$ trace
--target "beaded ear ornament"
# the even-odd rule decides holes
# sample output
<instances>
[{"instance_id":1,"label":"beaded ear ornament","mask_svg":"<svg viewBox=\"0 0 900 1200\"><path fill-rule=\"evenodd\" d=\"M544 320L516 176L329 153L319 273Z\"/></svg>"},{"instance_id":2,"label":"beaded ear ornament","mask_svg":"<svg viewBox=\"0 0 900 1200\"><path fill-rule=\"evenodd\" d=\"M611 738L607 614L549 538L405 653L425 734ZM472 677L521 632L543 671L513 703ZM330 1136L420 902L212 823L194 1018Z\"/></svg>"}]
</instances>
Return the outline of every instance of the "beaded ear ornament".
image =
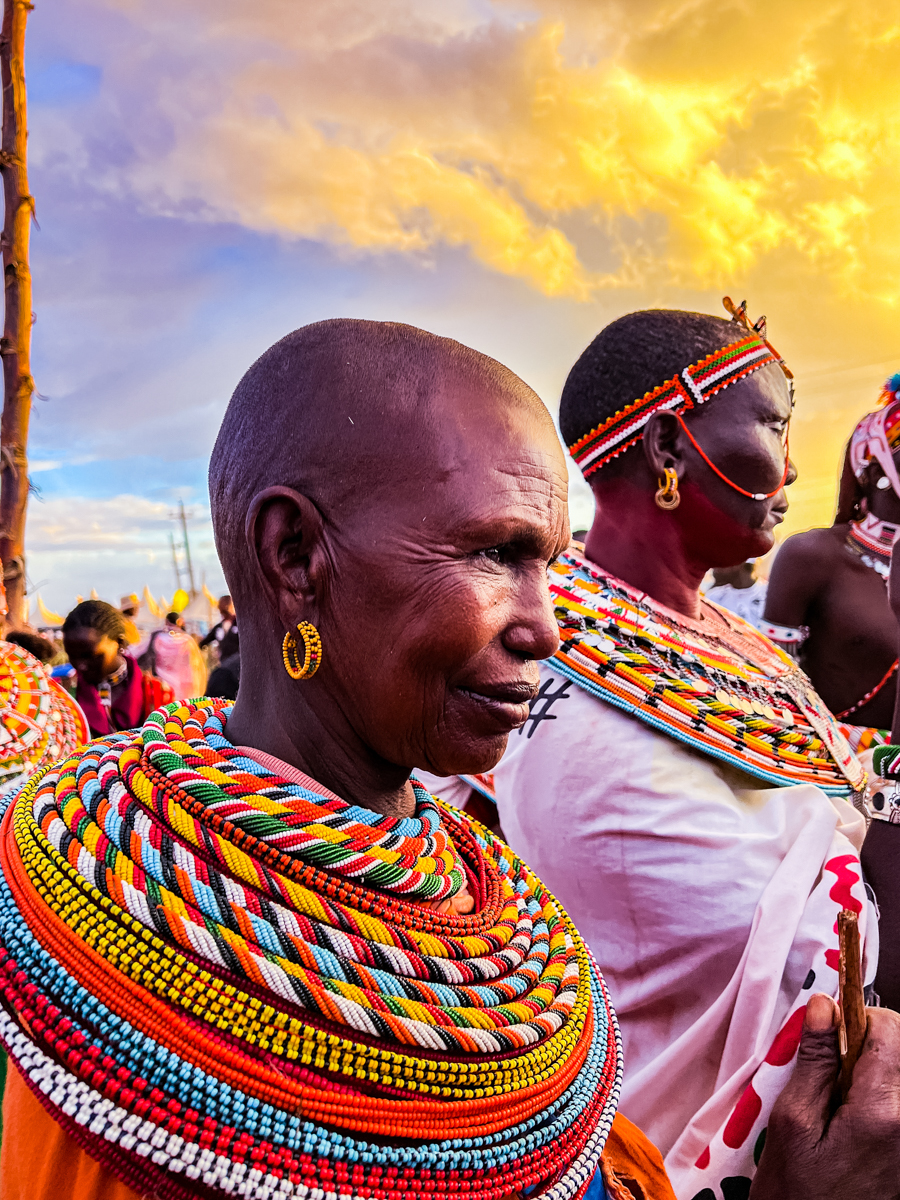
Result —
<instances>
[{"instance_id":1,"label":"beaded ear ornament","mask_svg":"<svg viewBox=\"0 0 900 1200\"><path fill-rule=\"evenodd\" d=\"M303 621L298 624L296 634L289 630L283 639L282 650L284 666L291 678L298 680L311 678L320 667L322 656L322 641L317 629L311 622ZM298 634L303 644L303 656L301 660L297 639Z\"/></svg>"}]
</instances>

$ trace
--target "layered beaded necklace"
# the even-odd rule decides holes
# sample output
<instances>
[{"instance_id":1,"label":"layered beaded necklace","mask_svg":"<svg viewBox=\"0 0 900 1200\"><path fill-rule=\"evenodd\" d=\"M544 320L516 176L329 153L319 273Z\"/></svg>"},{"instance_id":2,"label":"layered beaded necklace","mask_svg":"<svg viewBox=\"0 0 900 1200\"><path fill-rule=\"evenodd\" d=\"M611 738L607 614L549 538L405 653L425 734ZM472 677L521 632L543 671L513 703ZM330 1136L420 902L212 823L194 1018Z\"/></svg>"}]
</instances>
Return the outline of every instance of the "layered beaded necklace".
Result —
<instances>
[{"instance_id":1,"label":"layered beaded necklace","mask_svg":"<svg viewBox=\"0 0 900 1200\"><path fill-rule=\"evenodd\" d=\"M796 664L751 625L725 610L705 602L702 622L671 611L590 563L572 546L550 570L550 588L560 629L560 649L548 665L586 690L682 742L772 784L815 783L833 795L847 795L864 787L866 775L834 720Z\"/></svg>"},{"instance_id":2,"label":"layered beaded necklace","mask_svg":"<svg viewBox=\"0 0 900 1200\"><path fill-rule=\"evenodd\" d=\"M47 673L37 659L16 644L1 642L0 647L0 788L10 785L24 773L37 769L69 754L89 740L90 734L86 720L79 706Z\"/></svg>"},{"instance_id":3,"label":"layered beaded necklace","mask_svg":"<svg viewBox=\"0 0 900 1200\"><path fill-rule=\"evenodd\" d=\"M230 704L202 700L158 709L137 733L108 735L33 780L10 802L0 830L0 1037L26 1081L75 1140L134 1190L171 1200L202 1194L398 1200L407 1192L497 1200L517 1190L561 1200L580 1198L595 1172L616 1107L621 1076L620 1038L603 980L565 911L502 842L458 811L439 805L415 782L416 816L387 818L279 777L232 745L225 735ZM445 913L434 904L466 887L476 901L472 914Z\"/></svg>"},{"instance_id":4,"label":"layered beaded necklace","mask_svg":"<svg viewBox=\"0 0 900 1200\"><path fill-rule=\"evenodd\" d=\"M875 518L870 513L860 520L851 522L847 536L847 545L859 557L863 564L875 571L886 584L889 574L892 549L900 531L900 526Z\"/></svg>"}]
</instances>

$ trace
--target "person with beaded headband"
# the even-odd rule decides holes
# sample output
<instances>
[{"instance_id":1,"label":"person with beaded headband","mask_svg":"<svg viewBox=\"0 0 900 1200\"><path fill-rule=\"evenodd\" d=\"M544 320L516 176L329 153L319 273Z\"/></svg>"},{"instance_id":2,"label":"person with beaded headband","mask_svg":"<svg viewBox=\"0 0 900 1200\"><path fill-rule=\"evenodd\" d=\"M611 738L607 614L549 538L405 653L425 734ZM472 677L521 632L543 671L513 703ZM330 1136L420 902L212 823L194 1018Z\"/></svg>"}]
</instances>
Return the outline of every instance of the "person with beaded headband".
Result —
<instances>
[{"instance_id":1,"label":"person with beaded headband","mask_svg":"<svg viewBox=\"0 0 900 1200\"><path fill-rule=\"evenodd\" d=\"M570 371L562 396L559 428L596 498L596 517L583 545L571 545L548 573L562 644L542 668L539 697L493 773L492 784L503 834L561 899L602 962L616 1000L627 1059L621 1111L645 1129L662 1151L678 1200L720 1200L747 1194L776 1097L792 1071L811 987L838 995L836 915L844 904L859 912L869 980L875 971L878 928L865 894L858 860L866 825L857 808L867 778L832 717L794 661L737 615L703 600L699 587L706 572L766 554L786 508L785 488L797 477L786 447L794 394L790 374L759 323L726 298L730 321L704 314L659 310L628 314L602 330Z\"/></svg>"},{"instance_id":2,"label":"person with beaded headband","mask_svg":"<svg viewBox=\"0 0 900 1200\"><path fill-rule=\"evenodd\" d=\"M837 514L831 528L813 529L787 539L774 560L762 628L780 646L797 658L827 705L835 712L852 747L861 753L888 740L897 689L896 625L886 591L892 549L900 530L900 376L888 378L882 389L879 408L865 415L856 426L845 452Z\"/></svg>"}]
</instances>

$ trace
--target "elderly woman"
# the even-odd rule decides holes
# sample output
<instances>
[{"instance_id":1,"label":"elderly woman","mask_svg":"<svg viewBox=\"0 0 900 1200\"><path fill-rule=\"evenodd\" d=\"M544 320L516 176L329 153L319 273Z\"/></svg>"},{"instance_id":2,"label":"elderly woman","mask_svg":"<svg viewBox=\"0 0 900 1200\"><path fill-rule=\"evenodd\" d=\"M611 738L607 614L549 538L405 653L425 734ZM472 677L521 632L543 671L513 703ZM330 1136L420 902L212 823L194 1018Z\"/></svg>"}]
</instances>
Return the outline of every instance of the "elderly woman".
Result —
<instances>
[{"instance_id":1,"label":"elderly woman","mask_svg":"<svg viewBox=\"0 0 900 1200\"><path fill-rule=\"evenodd\" d=\"M0 1191L5 1199L273 1196L397 1200L409 1194L489 1200L523 1196L672 1198L657 1151L615 1114L621 1069L620 1041L605 986L573 924L528 868L492 835L432 799L410 774L418 766L440 773L487 771L528 716L541 660L558 645L545 571L568 542L565 465L549 417L533 393L501 366L461 346L405 327L343 321L311 326L277 343L247 374L230 402L209 475L218 550L240 617L244 669L237 704L195 700L154 713L140 730L104 737L27 786L8 807L0 839L1 1035L15 1065L5 1099ZM807 1063L765 1150L770 1179L753 1197L812 1197L820 1171L842 1188L899 1166L891 1144L880 1158L867 1126L866 1086L825 1131L836 1060L832 1002L820 996L807 1018ZM875 1015L868 1068L897 1070L897 1031ZM844 1167L837 1156L845 1143L867 1154Z\"/></svg>"},{"instance_id":2,"label":"elderly woman","mask_svg":"<svg viewBox=\"0 0 900 1200\"><path fill-rule=\"evenodd\" d=\"M775 1098L791 1072L810 988L838 994L836 915L845 906L860 913L869 978L874 974L876 928L860 876L859 855L866 823L852 805L866 777L797 664L734 614L701 600L700 584L706 572L767 553L787 505L784 488L796 477L786 451L793 392L780 359L760 332L743 321L675 311L647 311L624 316L602 331L572 369L561 400L560 429L596 496L596 517L583 546L568 549L549 573L562 645L541 673L540 695L493 776L503 833L563 902L604 967L622 1025L627 1068L621 1108L661 1147L679 1200L746 1195Z\"/></svg>"}]
</instances>

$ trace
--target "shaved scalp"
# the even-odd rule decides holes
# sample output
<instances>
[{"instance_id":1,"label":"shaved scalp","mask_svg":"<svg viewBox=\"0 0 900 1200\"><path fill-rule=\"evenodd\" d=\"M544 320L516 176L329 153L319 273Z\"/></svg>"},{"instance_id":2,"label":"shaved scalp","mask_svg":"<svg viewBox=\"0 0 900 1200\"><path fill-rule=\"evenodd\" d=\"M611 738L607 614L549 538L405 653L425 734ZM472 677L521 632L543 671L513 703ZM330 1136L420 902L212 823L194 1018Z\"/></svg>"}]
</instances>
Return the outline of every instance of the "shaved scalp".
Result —
<instances>
[{"instance_id":1,"label":"shaved scalp","mask_svg":"<svg viewBox=\"0 0 900 1200\"><path fill-rule=\"evenodd\" d=\"M242 598L242 564L246 561L245 520L254 497L269 486L282 485L296 489L315 503L327 522L346 519L357 505L370 504L382 488L401 489L431 472L453 470L452 454L438 462L436 432L452 424L460 440L486 435L505 415L523 409L543 426L553 429L550 415L536 394L505 366L459 343L404 324L338 319L314 323L291 333L267 350L244 375L231 398L210 459L209 482L213 526L219 558L233 595ZM452 384L480 397L486 428L465 418L480 414L452 412L441 401Z\"/></svg>"}]
</instances>

